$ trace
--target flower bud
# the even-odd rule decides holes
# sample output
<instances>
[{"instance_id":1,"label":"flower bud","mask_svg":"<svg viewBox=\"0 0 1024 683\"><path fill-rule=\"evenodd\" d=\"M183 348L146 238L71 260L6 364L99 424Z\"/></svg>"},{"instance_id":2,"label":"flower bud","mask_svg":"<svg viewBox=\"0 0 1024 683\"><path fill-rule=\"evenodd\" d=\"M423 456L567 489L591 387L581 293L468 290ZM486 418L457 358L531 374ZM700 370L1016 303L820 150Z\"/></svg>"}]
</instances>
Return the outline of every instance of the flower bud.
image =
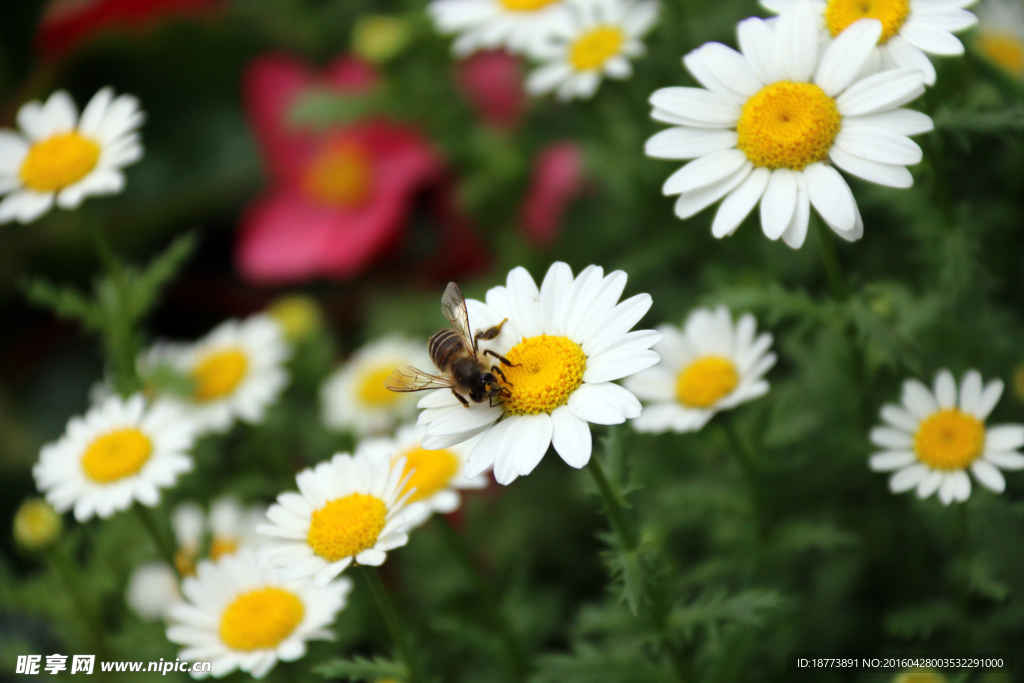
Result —
<instances>
[{"instance_id":1,"label":"flower bud","mask_svg":"<svg viewBox=\"0 0 1024 683\"><path fill-rule=\"evenodd\" d=\"M271 304L267 311L281 327L287 339L293 343L303 341L311 336L320 326L322 322L321 312L318 305L313 298L303 294L285 295L277 299Z\"/></svg>"},{"instance_id":2,"label":"flower bud","mask_svg":"<svg viewBox=\"0 0 1024 683\"><path fill-rule=\"evenodd\" d=\"M62 519L47 502L40 498L29 498L22 503L14 517L13 530L15 540L21 547L27 550L36 550L44 548L54 542L60 534Z\"/></svg>"}]
</instances>

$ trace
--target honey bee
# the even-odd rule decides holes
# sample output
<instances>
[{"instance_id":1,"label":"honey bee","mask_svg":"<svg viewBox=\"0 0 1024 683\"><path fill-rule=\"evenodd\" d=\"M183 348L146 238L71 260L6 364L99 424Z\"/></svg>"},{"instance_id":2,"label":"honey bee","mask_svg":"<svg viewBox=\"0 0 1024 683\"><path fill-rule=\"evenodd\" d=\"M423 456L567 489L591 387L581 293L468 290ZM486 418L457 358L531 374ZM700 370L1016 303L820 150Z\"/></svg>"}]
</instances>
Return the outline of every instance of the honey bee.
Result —
<instances>
[{"instance_id":1,"label":"honey bee","mask_svg":"<svg viewBox=\"0 0 1024 683\"><path fill-rule=\"evenodd\" d=\"M514 367L509 360L489 349L479 352L479 341L493 340L497 337L507 319L494 326L471 335L467 308L462 291L455 282L449 282L442 298L442 312L452 326L431 334L428 345L430 356L442 374L432 375L411 366L398 367L385 382L386 389L397 392L411 392L431 389L448 388L465 407L469 408L469 399L476 403L488 402L490 406L498 405L512 395L507 387L512 386L506 379L501 367L487 358L491 356L505 366ZM499 375L506 386L502 386L498 380Z\"/></svg>"}]
</instances>

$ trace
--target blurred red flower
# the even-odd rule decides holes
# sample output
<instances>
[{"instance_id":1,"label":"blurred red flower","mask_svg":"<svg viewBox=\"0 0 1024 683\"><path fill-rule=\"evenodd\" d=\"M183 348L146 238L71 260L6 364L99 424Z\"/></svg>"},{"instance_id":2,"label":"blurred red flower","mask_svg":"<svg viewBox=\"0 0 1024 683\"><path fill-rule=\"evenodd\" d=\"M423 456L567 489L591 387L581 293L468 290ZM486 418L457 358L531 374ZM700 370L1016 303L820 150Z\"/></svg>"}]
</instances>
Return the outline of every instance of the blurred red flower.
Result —
<instances>
[{"instance_id":1,"label":"blurred red flower","mask_svg":"<svg viewBox=\"0 0 1024 683\"><path fill-rule=\"evenodd\" d=\"M522 118L527 101L523 83L523 65L521 59L503 50L479 51L458 63L456 80L461 92L484 122L495 128L502 129L514 128Z\"/></svg>"},{"instance_id":2,"label":"blurred red flower","mask_svg":"<svg viewBox=\"0 0 1024 683\"><path fill-rule=\"evenodd\" d=\"M568 205L583 190L583 151L576 143L569 141L560 141L548 145L539 152L534 162L530 184L522 207L521 218L522 229L527 239L538 246L549 246L556 242Z\"/></svg>"},{"instance_id":3,"label":"blurred red flower","mask_svg":"<svg viewBox=\"0 0 1024 683\"><path fill-rule=\"evenodd\" d=\"M236 252L237 265L243 276L254 283L280 284L320 277L351 279L401 239L416 197L429 188L436 195L429 205L441 219L446 239L478 243L463 215L452 207L448 194L452 186L442 161L425 138L414 128L376 116L321 130L299 126L289 121L290 112L300 96L322 90L354 98L368 95L378 79L371 66L353 57L342 56L317 76L302 61L288 55L276 54L258 58L250 65L244 78L244 96L249 118L266 159L272 187L252 204L243 217Z\"/></svg>"},{"instance_id":4,"label":"blurred red flower","mask_svg":"<svg viewBox=\"0 0 1024 683\"><path fill-rule=\"evenodd\" d=\"M189 16L207 14L223 1L221 0L51 0L44 10L36 40L38 51L46 57L58 56L99 32L111 29L137 29L146 27L157 21L174 15Z\"/></svg>"}]
</instances>

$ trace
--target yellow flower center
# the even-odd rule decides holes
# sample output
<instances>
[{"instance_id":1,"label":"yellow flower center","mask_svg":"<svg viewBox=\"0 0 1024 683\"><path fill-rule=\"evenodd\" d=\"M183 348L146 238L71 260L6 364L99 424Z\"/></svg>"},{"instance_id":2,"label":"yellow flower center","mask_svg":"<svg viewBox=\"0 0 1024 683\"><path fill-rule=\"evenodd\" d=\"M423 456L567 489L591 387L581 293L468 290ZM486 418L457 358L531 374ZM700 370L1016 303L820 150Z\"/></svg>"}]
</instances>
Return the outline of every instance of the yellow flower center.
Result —
<instances>
[{"instance_id":1,"label":"yellow flower center","mask_svg":"<svg viewBox=\"0 0 1024 683\"><path fill-rule=\"evenodd\" d=\"M385 408L391 406L401 400L402 394L388 390L385 385L385 380L394 372L395 364L371 368L360 377L357 391L360 401L365 405L375 408Z\"/></svg>"},{"instance_id":2,"label":"yellow flower center","mask_svg":"<svg viewBox=\"0 0 1024 683\"><path fill-rule=\"evenodd\" d=\"M612 26L600 26L582 33L573 43L570 50L569 59L573 67L578 71L586 71L600 68L609 59L618 53L624 41L624 34L620 28Z\"/></svg>"},{"instance_id":3,"label":"yellow flower center","mask_svg":"<svg viewBox=\"0 0 1024 683\"><path fill-rule=\"evenodd\" d=\"M221 617L219 632L221 640L232 650L247 652L275 648L294 631L302 621L305 610L303 603L293 592L276 587L266 587L239 595L227 606Z\"/></svg>"},{"instance_id":4,"label":"yellow flower center","mask_svg":"<svg viewBox=\"0 0 1024 683\"><path fill-rule=\"evenodd\" d=\"M943 470L956 470L963 469L981 455L984 443L985 431L983 423L974 417L954 408L940 410L922 421L915 436L914 449L919 460L934 469Z\"/></svg>"},{"instance_id":5,"label":"yellow flower center","mask_svg":"<svg viewBox=\"0 0 1024 683\"><path fill-rule=\"evenodd\" d=\"M448 449L428 450L416 446L402 454L406 457L406 463L403 472L403 477L412 473L402 492L403 494L410 490L415 489L414 493L409 497L408 502L414 502L426 499L445 488L457 473L460 462L459 458Z\"/></svg>"},{"instance_id":6,"label":"yellow flower center","mask_svg":"<svg viewBox=\"0 0 1024 683\"><path fill-rule=\"evenodd\" d=\"M898 33L910 13L910 0L829 0L825 14L826 24L833 37L837 36L850 25L861 19L868 18L880 20L884 28L879 43L884 44Z\"/></svg>"},{"instance_id":7,"label":"yellow flower center","mask_svg":"<svg viewBox=\"0 0 1024 683\"><path fill-rule=\"evenodd\" d=\"M514 367L501 366L508 382L504 384L511 394L504 402L504 408L507 413L515 415L550 413L557 407L566 403L569 397L581 384L586 366L586 357L579 345L565 337L544 335L524 339L510 350L506 356Z\"/></svg>"},{"instance_id":8,"label":"yellow flower center","mask_svg":"<svg viewBox=\"0 0 1024 683\"><path fill-rule=\"evenodd\" d=\"M22 182L28 189L43 193L58 191L81 180L95 168L100 156L101 149L98 143L75 132L68 132L50 137L31 146L20 168L19 175Z\"/></svg>"},{"instance_id":9,"label":"yellow flower center","mask_svg":"<svg viewBox=\"0 0 1024 683\"><path fill-rule=\"evenodd\" d=\"M679 373L676 384L677 399L685 406L693 408L709 408L731 393L738 384L739 375L732 361L721 356L709 355L696 360Z\"/></svg>"},{"instance_id":10,"label":"yellow flower center","mask_svg":"<svg viewBox=\"0 0 1024 683\"><path fill-rule=\"evenodd\" d=\"M214 537L211 542L209 554L211 559L215 560L223 556L233 554L239 548L239 543L236 539L224 537Z\"/></svg>"},{"instance_id":11,"label":"yellow flower center","mask_svg":"<svg viewBox=\"0 0 1024 683\"><path fill-rule=\"evenodd\" d=\"M110 432L99 437L90 444L82 457L81 464L86 476L94 482L107 484L137 473L152 455L152 444L149 438L137 428L126 428Z\"/></svg>"},{"instance_id":12,"label":"yellow flower center","mask_svg":"<svg viewBox=\"0 0 1024 683\"><path fill-rule=\"evenodd\" d=\"M384 502L375 496L358 493L354 493L347 496L330 501L323 507L313 512L307 538L307 543L315 553L329 562L333 562L356 555L362 551L373 547L385 525L387 511Z\"/></svg>"},{"instance_id":13,"label":"yellow flower center","mask_svg":"<svg viewBox=\"0 0 1024 683\"><path fill-rule=\"evenodd\" d=\"M506 10L514 12L533 12L538 11L559 0L499 0Z\"/></svg>"},{"instance_id":14,"label":"yellow flower center","mask_svg":"<svg viewBox=\"0 0 1024 683\"><path fill-rule=\"evenodd\" d=\"M247 356L244 351L238 348L229 348L211 352L200 358L191 372L191 376L196 385L194 399L198 402L206 402L220 399L232 393L245 377L249 365Z\"/></svg>"},{"instance_id":15,"label":"yellow flower center","mask_svg":"<svg viewBox=\"0 0 1024 683\"><path fill-rule=\"evenodd\" d=\"M841 118L834 99L825 94L819 85L782 81L766 86L748 100L744 106L737 126L738 146L755 166L772 169L783 168L802 170L809 164L824 161L840 128Z\"/></svg>"},{"instance_id":16,"label":"yellow flower center","mask_svg":"<svg viewBox=\"0 0 1024 683\"><path fill-rule=\"evenodd\" d=\"M373 186L373 177L371 161L366 151L352 144L341 144L327 149L313 160L304 177L304 188L312 198L327 205L340 208L353 209L365 204L372 194Z\"/></svg>"},{"instance_id":17,"label":"yellow flower center","mask_svg":"<svg viewBox=\"0 0 1024 683\"><path fill-rule=\"evenodd\" d=\"M988 58L1011 73L1019 77L1024 76L1024 43L1017 37L1007 33L985 31L978 36L979 45Z\"/></svg>"}]
</instances>

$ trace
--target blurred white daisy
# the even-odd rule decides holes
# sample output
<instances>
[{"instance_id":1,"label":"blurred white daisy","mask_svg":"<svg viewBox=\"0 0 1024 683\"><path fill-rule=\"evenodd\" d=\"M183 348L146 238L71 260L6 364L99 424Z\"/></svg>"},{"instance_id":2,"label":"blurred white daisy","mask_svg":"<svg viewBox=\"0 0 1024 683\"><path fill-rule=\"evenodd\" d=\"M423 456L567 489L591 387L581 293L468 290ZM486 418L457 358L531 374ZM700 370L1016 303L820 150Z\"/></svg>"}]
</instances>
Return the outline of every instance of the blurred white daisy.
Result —
<instances>
[{"instance_id":1,"label":"blurred white daisy","mask_svg":"<svg viewBox=\"0 0 1024 683\"><path fill-rule=\"evenodd\" d=\"M985 0L978 8L979 25L975 40L982 53L990 60L1018 78L1024 78L1024 7L1019 0Z\"/></svg>"},{"instance_id":2,"label":"blurred white daisy","mask_svg":"<svg viewBox=\"0 0 1024 683\"><path fill-rule=\"evenodd\" d=\"M100 90L89 102L79 117L75 103L65 91L53 92L45 103L31 101L21 107L16 118L20 131L0 130L0 194L8 195L0 202L0 224L15 220L28 224L48 211L55 205L65 209L76 209L86 196L116 194L126 185L122 168L139 160L143 153L137 130L145 118L136 99L129 95L114 96L114 89L107 87Z\"/></svg>"},{"instance_id":3,"label":"blurred white daisy","mask_svg":"<svg viewBox=\"0 0 1024 683\"><path fill-rule=\"evenodd\" d=\"M476 437L465 442L442 449L428 450L422 447L423 428L415 425L406 425L398 429L395 438L368 439L360 443L356 453L396 461L400 458L405 458L405 467L402 476L407 478L401 494L411 492L407 502L424 504L422 520L418 522L424 522L434 513L448 514L458 509L461 503L460 490L482 489L488 485L487 477L482 474L469 478L465 476L465 463L480 437Z\"/></svg>"},{"instance_id":4,"label":"blurred white daisy","mask_svg":"<svg viewBox=\"0 0 1024 683\"><path fill-rule=\"evenodd\" d=\"M640 56L646 51L641 39L656 23L659 6L655 0L567 0L568 12L555 22L549 37L535 49L533 57L543 63L530 74L525 87L532 94L539 95L554 91L560 101L567 101L574 98L587 99L594 95L603 77L626 79L633 74L630 60Z\"/></svg>"},{"instance_id":5,"label":"blurred white daisy","mask_svg":"<svg viewBox=\"0 0 1024 683\"><path fill-rule=\"evenodd\" d=\"M755 318L749 314L742 315L734 326L730 312L724 305L714 309L696 309L688 316L683 330L670 324L657 328L665 336L654 348L661 356L660 364L626 379L625 386L643 401L649 402L640 416L631 422L637 431L659 433L668 431L689 432L701 430L716 413L733 408L767 393L769 386L763 375L776 363L776 354L769 352L773 336L767 332L757 335Z\"/></svg>"},{"instance_id":6,"label":"blurred white daisy","mask_svg":"<svg viewBox=\"0 0 1024 683\"><path fill-rule=\"evenodd\" d=\"M148 621L166 618L171 607L181 601L178 576L170 566L163 562L154 561L142 564L135 568L129 578L125 599L127 605L141 620Z\"/></svg>"},{"instance_id":7,"label":"blurred white daisy","mask_svg":"<svg viewBox=\"0 0 1024 683\"><path fill-rule=\"evenodd\" d=\"M175 560L179 574L185 576L193 574L197 563L204 552L209 559L216 560L225 555L231 554L246 546L254 547L264 539L256 533L256 528L265 521L266 507L261 505L244 506L234 497L221 497L212 502L208 515L198 504L191 501L179 504L173 511L171 521L177 545Z\"/></svg>"},{"instance_id":8,"label":"blurred white daisy","mask_svg":"<svg viewBox=\"0 0 1024 683\"><path fill-rule=\"evenodd\" d=\"M243 320L228 320L213 330L204 338L182 349L168 344L153 353L173 363L179 372L189 377L194 384L193 395L188 399L167 397L181 405L201 433L227 431L236 419L252 424L258 424L264 419L267 409L275 402L289 380L285 364L292 351L284 338L282 328L267 314L258 314Z\"/></svg>"},{"instance_id":9,"label":"blurred white daisy","mask_svg":"<svg viewBox=\"0 0 1024 683\"><path fill-rule=\"evenodd\" d=\"M867 18L879 20L884 26L871 61L885 69L897 68L920 69L925 75L925 85L934 85L936 78L935 69L926 53L942 56L963 55L964 45L953 34L967 29L977 24L977 17L965 8L974 4L977 0L761 0L761 4L771 12L781 13L800 1L812 4L819 16L819 26L825 37L836 37L856 21Z\"/></svg>"},{"instance_id":10,"label":"blurred white daisy","mask_svg":"<svg viewBox=\"0 0 1024 683\"><path fill-rule=\"evenodd\" d=\"M464 56L481 49L506 48L513 52L531 54L539 42L544 40L554 25L564 18L566 11L564 0L431 0L427 8L439 33L456 35L452 48L454 54Z\"/></svg>"},{"instance_id":11,"label":"blurred white daisy","mask_svg":"<svg viewBox=\"0 0 1024 683\"><path fill-rule=\"evenodd\" d=\"M321 389L322 420L329 429L340 431L350 431L360 437L384 433L414 416L416 411L416 399L414 395L389 391L383 383L397 367L407 365L428 369L434 367L427 352L426 340L413 340L395 336L389 336L364 345L334 371L325 381Z\"/></svg>"},{"instance_id":12,"label":"blurred white daisy","mask_svg":"<svg viewBox=\"0 0 1024 683\"><path fill-rule=\"evenodd\" d=\"M258 568L251 550L245 549L235 554L226 556L216 562L204 561L197 567L197 575L183 580L182 591L188 601L170 608L171 624L167 630L167 639L185 646L178 656L183 660L212 661L211 675L220 678L237 669L261 679L280 661L296 661L305 655L309 640L333 640L329 627L345 604L352 585L348 579L342 579L324 587L315 588L308 581L280 582L271 573ZM192 673L197 679L208 675Z\"/></svg>"},{"instance_id":13,"label":"blurred white daisy","mask_svg":"<svg viewBox=\"0 0 1024 683\"><path fill-rule=\"evenodd\" d=\"M105 519L129 508L134 501L153 508L160 503L160 488L174 487L180 475L193 469L193 462L189 452L193 443L193 426L178 409L162 401L149 405L140 394L127 399L112 396L90 409L84 416L71 418L63 437L43 447L33 471L37 487L59 513L74 508L74 517L83 523L95 515Z\"/></svg>"},{"instance_id":14,"label":"blurred white daisy","mask_svg":"<svg viewBox=\"0 0 1024 683\"><path fill-rule=\"evenodd\" d=\"M422 503L408 503L404 457L397 460L360 455L336 454L333 459L301 472L295 477L300 493L282 493L266 513L271 524L258 526L258 532L278 540L259 548L258 555L261 565L275 569L282 580L294 580L312 576L314 586L326 585L352 563L377 566L386 560L386 551L406 545L408 538L407 532L413 523L423 517Z\"/></svg>"},{"instance_id":15,"label":"blurred white daisy","mask_svg":"<svg viewBox=\"0 0 1024 683\"><path fill-rule=\"evenodd\" d=\"M683 220L724 198L712 224L712 234L719 238L732 234L759 202L761 228L770 240L781 238L792 248L800 248L806 237L811 205L841 238L854 242L863 235L863 222L851 189L833 165L866 180L891 187L909 188L914 180L905 166L922 160L922 149L908 137L934 128L929 116L900 107L924 93L923 73L916 68L890 70L859 78L884 27L875 19L859 20L820 52L817 25L820 19L811 5L799 2L771 24L755 17L738 24L740 53L718 43L708 43L684 57L685 66L705 88L677 87L659 89L651 98L654 119L677 126L656 134L645 143L648 156L665 159L695 159L667 179L662 192L678 196L674 213Z\"/></svg>"},{"instance_id":16,"label":"blurred white daisy","mask_svg":"<svg viewBox=\"0 0 1024 683\"><path fill-rule=\"evenodd\" d=\"M435 391L422 399L419 423L425 426L424 448L446 448L482 433L467 462L466 475L473 478L493 466L496 480L503 485L532 472L552 445L566 463L578 469L590 462L592 444L589 424L618 424L640 415L641 405L631 392L613 382L657 364L660 356L650 348L661 339L661 333L651 330L630 331L649 309L653 301L648 294L639 294L619 303L628 276L621 270L605 276L602 268L591 265L574 278L567 263L553 263L539 289L526 269L519 267L509 273L506 284L487 291L486 303L467 299L468 316L472 331L489 328L508 318L495 340L481 343L481 351L488 349L505 357L513 366L501 366L508 395L500 405L473 403L467 409L446 389Z\"/></svg>"},{"instance_id":17,"label":"blurred white daisy","mask_svg":"<svg viewBox=\"0 0 1024 683\"><path fill-rule=\"evenodd\" d=\"M980 484L999 494L1005 489L1005 480L1000 470L1024 470L1024 455L1017 451L1024 445L1024 425L1014 424L986 427L985 421L1001 396L1004 386L1002 381L994 380L983 386L981 374L973 370L965 373L958 396L956 381L948 370L942 370L936 376L933 391L914 379L903 383L902 406L885 405L880 414L886 425L872 429L871 442L884 450L870 457L870 468L876 471L895 471L889 483L894 494L914 489L922 500L937 492L942 503L946 505L953 501L966 502L971 492L971 483L967 473L968 468Z\"/></svg>"}]
</instances>

